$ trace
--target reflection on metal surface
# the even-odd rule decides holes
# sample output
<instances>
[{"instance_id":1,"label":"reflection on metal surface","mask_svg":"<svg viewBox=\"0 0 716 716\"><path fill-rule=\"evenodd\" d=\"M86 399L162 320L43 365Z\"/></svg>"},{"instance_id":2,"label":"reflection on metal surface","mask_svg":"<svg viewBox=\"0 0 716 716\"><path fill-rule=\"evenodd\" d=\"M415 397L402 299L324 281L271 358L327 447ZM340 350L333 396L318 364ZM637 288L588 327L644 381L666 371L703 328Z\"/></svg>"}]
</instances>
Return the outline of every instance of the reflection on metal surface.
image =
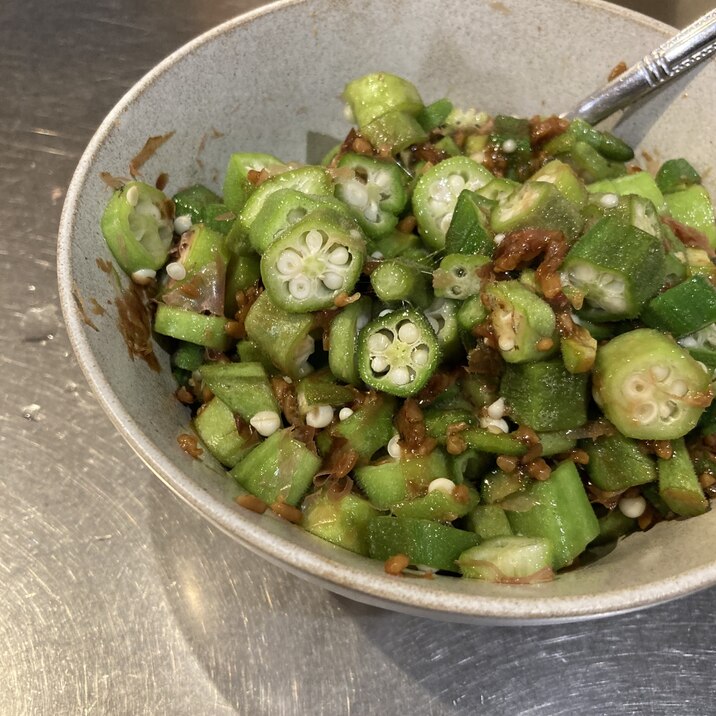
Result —
<instances>
[{"instance_id":1,"label":"reflection on metal surface","mask_svg":"<svg viewBox=\"0 0 716 716\"><path fill-rule=\"evenodd\" d=\"M56 307L54 268L55 234L63 192L87 139L118 97L158 60L201 31L260 2L160 0L150 4L77 1L71 4L9 1L0 10L0 83L9 102L0 103L0 141L2 145L0 264L2 402L0 414L0 714L288 714L292 715L514 713L550 716L575 713L713 714L712 691L716 629L711 618L714 590L646 612L593 623L514 629L480 628L435 623L369 608L334 596L290 576L244 550L174 498L128 449L91 396L70 352ZM710 7L711 2L640 3L666 20L683 24Z\"/></svg>"}]
</instances>

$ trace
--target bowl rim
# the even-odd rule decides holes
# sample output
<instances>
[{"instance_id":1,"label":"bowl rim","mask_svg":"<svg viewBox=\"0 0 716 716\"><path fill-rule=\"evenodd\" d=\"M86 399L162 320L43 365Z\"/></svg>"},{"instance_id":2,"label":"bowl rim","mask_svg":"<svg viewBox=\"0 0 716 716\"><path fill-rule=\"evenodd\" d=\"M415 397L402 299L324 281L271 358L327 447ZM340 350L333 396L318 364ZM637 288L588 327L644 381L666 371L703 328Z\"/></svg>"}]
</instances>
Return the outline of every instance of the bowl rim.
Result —
<instances>
[{"instance_id":1,"label":"bowl rim","mask_svg":"<svg viewBox=\"0 0 716 716\"><path fill-rule=\"evenodd\" d=\"M70 342L85 377L103 409L122 436L148 467L177 495L217 527L251 550L292 573L345 596L374 605L434 618L505 624L550 623L596 618L653 606L716 584L716 563L692 569L677 576L633 587L610 590L598 594L566 597L486 596L447 593L422 579L419 590L414 580L398 580L387 575L376 575L321 555L290 540L268 532L234 508L212 497L169 459L140 429L111 387L95 358L85 334L86 327L75 299L71 269L72 239L81 202L81 191L98 150L121 115L155 82L179 61L219 37L268 14L296 5L306 4L312 0L278 0L221 23L186 43L157 64L123 95L99 126L79 160L65 198L58 231L57 270L60 303ZM676 31L667 24L602 0L564 0L572 5L588 5L670 36Z\"/></svg>"}]
</instances>

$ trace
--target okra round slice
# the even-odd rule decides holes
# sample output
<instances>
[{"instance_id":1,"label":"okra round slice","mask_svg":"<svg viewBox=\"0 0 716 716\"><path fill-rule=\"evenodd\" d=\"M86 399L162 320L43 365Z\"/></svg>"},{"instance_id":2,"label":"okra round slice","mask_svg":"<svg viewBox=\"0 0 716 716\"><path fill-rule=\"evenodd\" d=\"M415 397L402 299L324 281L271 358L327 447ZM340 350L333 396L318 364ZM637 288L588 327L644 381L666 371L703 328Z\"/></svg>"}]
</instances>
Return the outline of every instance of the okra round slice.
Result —
<instances>
[{"instance_id":1,"label":"okra round slice","mask_svg":"<svg viewBox=\"0 0 716 716\"><path fill-rule=\"evenodd\" d=\"M261 259L261 273L263 282L274 303L289 312L302 313L333 307L335 299L340 293L351 293L361 272L365 256L365 242L356 226L331 210L322 208L312 212L288 230L270 246Z\"/></svg>"},{"instance_id":2,"label":"okra round slice","mask_svg":"<svg viewBox=\"0 0 716 716\"><path fill-rule=\"evenodd\" d=\"M101 220L101 229L108 246L123 271L129 275L143 269L157 270L164 265L173 237L174 205L162 191L142 182L128 182L121 188L115 191L106 207Z\"/></svg>"},{"instance_id":3,"label":"okra round slice","mask_svg":"<svg viewBox=\"0 0 716 716\"><path fill-rule=\"evenodd\" d=\"M556 331L556 319L552 308L544 301L517 280L490 283L483 293L483 299L490 308L490 318L501 355L506 362L517 363L546 359L555 352L558 342Z\"/></svg>"},{"instance_id":4,"label":"okra round slice","mask_svg":"<svg viewBox=\"0 0 716 716\"><path fill-rule=\"evenodd\" d=\"M361 378L369 386L398 397L407 397L415 394L424 386L439 364L441 353L436 335L423 314L413 309L404 309L378 317L364 327L359 336L358 347L358 365Z\"/></svg>"},{"instance_id":5,"label":"okra round slice","mask_svg":"<svg viewBox=\"0 0 716 716\"><path fill-rule=\"evenodd\" d=\"M368 74L353 80L346 85L343 92L343 99L349 104L357 124L361 127L370 123L390 111L398 111L405 112L411 115L417 115L423 108L423 103L417 88L407 80L392 74L384 72Z\"/></svg>"},{"instance_id":6,"label":"okra round slice","mask_svg":"<svg viewBox=\"0 0 716 716\"><path fill-rule=\"evenodd\" d=\"M427 320L436 335L443 357L447 359L454 358L461 348L459 327L457 319L458 301L437 297L432 302L424 311Z\"/></svg>"},{"instance_id":7,"label":"okra round slice","mask_svg":"<svg viewBox=\"0 0 716 716\"><path fill-rule=\"evenodd\" d=\"M450 226L457 201L460 194L464 189L477 190L495 178L486 168L467 157L459 156L447 159L437 164L427 171L417 182L413 195L413 209L421 236L428 247L437 250L444 248L446 234Z\"/></svg>"},{"instance_id":8,"label":"okra round slice","mask_svg":"<svg viewBox=\"0 0 716 716\"><path fill-rule=\"evenodd\" d=\"M361 226L369 237L377 239L391 232L397 223L397 216L403 209L407 201L407 195L404 184L405 174L394 160L384 161L349 152L339 161L339 166L352 171L352 175L339 173L336 180L335 194L351 208Z\"/></svg>"},{"instance_id":9,"label":"okra round slice","mask_svg":"<svg viewBox=\"0 0 716 716\"><path fill-rule=\"evenodd\" d=\"M558 159L554 159L546 164L531 176L531 180L549 183L553 184L564 196L578 206L582 207L586 204L588 197L588 193L584 184L571 167Z\"/></svg>"},{"instance_id":10,"label":"okra round slice","mask_svg":"<svg viewBox=\"0 0 716 716\"><path fill-rule=\"evenodd\" d=\"M478 295L482 287L482 280L479 275L480 269L490 262L490 257L480 255L448 254L442 260L439 266L433 273L432 285L436 296L458 300L465 300L471 296Z\"/></svg>"},{"instance_id":11,"label":"okra round slice","mask_svg":"<svg viewBox=\"0 0 716 716\"><path fill-rule=\"evenodd\" d=\"M598 349L593 374L593 393L595 400L607 417L623 435L637 439L675 439L683 436L695 427L701 415L712 399L709 373L669 336L652 329L637 329L616 337Z\"/></svg>"},{"instance_id":12,"label":"okra round slice","mask_svg":"<svg viewBox=\"0 0 716 716\"><path fill-rule=\"evenodd\" d=\"M363 296L358 301L344 307L331 323L329 334L329 348L328 357L330 370L338 379L353 385L360 385L360 379L356 357L356 350L359 331L370 321L371 311L371 301L369 297Z\"/></svg>"},{"instance_id":13,"label":"okra round slice","mask_svg":"<svg viewBox=\"0 0 716 716\"><path fill-rule=\"evenodd\" d=\"M490 218L492 229L497 233L505 233L527 227L541 228L562 231L567 238L574 239L584 223L578 207L559 191L555 185L542 181L527 181L521 188L501 200L493 209Z\"/></svg>"}]
</instances>

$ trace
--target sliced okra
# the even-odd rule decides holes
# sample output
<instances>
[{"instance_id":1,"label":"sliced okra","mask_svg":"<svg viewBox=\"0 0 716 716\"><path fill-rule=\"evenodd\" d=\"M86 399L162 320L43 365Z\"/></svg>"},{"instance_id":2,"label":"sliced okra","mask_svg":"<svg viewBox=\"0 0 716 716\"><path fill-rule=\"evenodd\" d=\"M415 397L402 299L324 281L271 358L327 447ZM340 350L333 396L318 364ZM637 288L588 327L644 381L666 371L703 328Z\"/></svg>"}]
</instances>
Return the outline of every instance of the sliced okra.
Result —
<instances>
[{"instance_id":1,"label":"sliced okra","mask_svg":"<svg viewBox=\"0 0 716 716\"><path fill-rule=\"evenodd\" d=\"M588 197L588 193L584 184L571 167L558 159L554 159L546 164L542 167L530 177L531 181L539 181L553 184L563 195L577 206L581 208L586 204Z\"/></svg>"},{"instance_id":2,"label":"sliced okra","mask_svg":"<svg viewBox=\"0 0 716 716\"><path fill-rule=\"evenodd\" d=\"M364 401L350 416L341 420L331 428L332 434L347 441L350 448L358 454L360 463L367 463L377 451L386 447L395 434L392 421L396 408L396 401L392 396L376 393L372 393L369 400Z\"/></svg>"},{"instance_id":3,"label":"sliced okra","mask_svg":"<svg viewBox=\"0 0 716 716\"><path fill-rule=\"evenodd\" d=\"M476 190L488 183L494 177L486 168L467 157L460 156L450 158L438 163L422 175L416 184L413 195L413 209L421 236L429 248L439 250L444 247L446 235L450 226L459 195L465 189Z\"/></svg>"},{"instance_id":4,"label":"sliced okra","mask_svg":"<svg viewBox=\"0 0 716 716\"><path fill-rule=\"evenodd\" d=\"M417 121L426 132L431 132L432 130L444 125L453 108L453 104L449 99L443 98L423 107L416 116Z\"/></svg>"},{"instance_id":5,"label":"sliced okra","mask_svg":"<svg viewBox=\"0 0 716 716\"><path fill-rule=\"evenodd\" d=\"M267 250L261 258L261 274L264 285L276 305L290 312L301 313L333 307L335 299L341 293L351 294L360 275L365 257L365 242L356 225L330 209L321 208L312 212L285 232Z\"/></svg>"},{"instance_id":6,"label":"sliced okra","mask_svg":"<svg viewBox=\"0 0 716 716\"><path fill-rule=\"evenodd\" d=\"M467 189L462 191L458 197L450 225L445 236L445 251L449 254L479 254L492 257L495 247L494 238L489 227L489 216L495 202Z\"/></svg>"},{"instance_id":7,"label":"sliced okra","mask_svg":"<svg viewBox=\"0 0 716 716\"><path fill-rule=\"evenodd\" d=\"M558 338L556 331L556 319L553 311L547 303L516 280L489 283L483 293L483 299L490 311L490 319L500 352L504 360L509 363L518 363L547 359L557 350Z\"/></svg>"},{"instance_id":8,"label":"sliced okra","mask_svg":"<svg viewBox=\"0 0 716 716\"><path fill-rule=\"evenodd\" d=\"M554 555L554 547L549 539L538 537L529 537L507 534L486 539L478 545L467 550L460 555L457 562L463 577L491 582L503 582L523 579L527 580L538 575L545 575L546 581L551 578Z\"/></svg>"},{"instance_id":9,"label":"sliced okra","mask_svg":"<svg viewBox=\"0 0 716 716\"><path fill-rule=\"evenodd\" d=\"M520 183L503 177L495 177L489 181L486 185L476 190L475 193L479 196L492 201L498 202L502 201L511 195L522 186Z\"/></svg>"},{"instance_id":10,"label":"sliced okra","mask_svg":"<svg viewBox=\"0 0 716 716\"><path fill-rule=\"evenodd\" d=\"M391 512L398 517L422 519L427 519L444 523L449 523L468 514L479 502L479 495L475 489L465 485L463 494L456 497L453 493L455 484L448 478L443 478L444 482L435 484L443 486L443 490L437 487L423 496L411 499L392 507Z\"/></svg>"},{"instance_id":11,"label":"sliced okra","mask_svg":"<svg viewBox=\"0 0 716 716\"><path fill-rule=\"evenodd\" d=\"M670 460L657 458L658 468L658 479L659 495L671 511L680 516L687 517L695 516L705 513L709 508L709 503L700 484L688 451L682 438L671 442L672 454Z\"/></svg>"},{"instance_id":12,"label":"sliced okra","mask_svg":"<svg viewBox=\"0 0 716 716\"><path fill-rule=\"evenodd\" d=\"M436 297L424 311L425 317L436 335L443 358L447 360L458 357L461 348L459 327L457 320L458 302L446 298Z\"/></svg>"},{"instance_id":13,"label":"sliced okra","mask_svg":"<svg viewBox=\"0 0 716 716\"><path fill-rule=\"evenodd\" d=\"M560 349L564 365L568 372L573 373L585 373L591 370L596 359L597 343L596 339L584 326L576 325L574 329L569 335L560 337Z\"/></svg>"},{"instance_id":14,"label":"sliced okra","mask_svg":"<svg viewBox=\"0 0 716 716\"><path fill-rule=\"evenodd\" d=\"M192 223L202 223L204 220L204 213L207 206L215 204L221 203L221 197L212 190L205 186L200 184L196 184L181 190L172 197L175 207L175 217L189 216ZM183 233L183 231L179 231L176 233Z\"/></svg>"},{"instance_id":15,"label":"sliced okra","mask_svg":"<svg viewBox=\"0 0 716 716\"><path fill-rule=\"evenodd\" d=\"M666 194L685 189L692 185L701 184L701 177L691 164L686 160L682 158L676 158L665 161L659 169L656 175L655 180L662 193Z\"/></svg>"},{"instance_id":16,"label":"sliced okra","mask_svg":"<svg viewBox=\"0 0 716 716\"><path fill-rule=\"evenodd\" d=\"M244 255L231 254L226 271L225 314L229 317L234 317L238 309L237 292L244 291L256 283L260 278L260 260L258 255L252 252Z\"/></svg>"},{"instance_id":17,"label":"sliced okra","mask_svg":"<svg viewBox=\"0 0 716 716\"><path fill-rule=\"evenodd\" d=\"M401 257L405 257L409 260L414 256L426 256L427 254L418 235L410 233L411 234L404 233L396 229L389 234L373 242L375 249L386 259Z\"/></svg>"},{"instance_id":18,"label":"sliced okra","mask_svg":"<svg viewBox=\"0 0 716 716\"><path fill-rule=\"evenodd\" d=\"M329 370L320 370L300 379L296 385L296 392L299 410L303 416L307 414L312 410L324 406L332 408L343 406L355 400L355 393L350 387L337 383L336 378Z\"/></svg>"},{"instance_id":19,"label":"sliced okra","mask_svg":"<svg viewBox=\"0 0 716 716\"><path fill-rule=\"evenodd\" d=\"M363 296L359 300L344 307L332 321L329 331L329 347L328 356L329 366L333 374L340 380L353 385L360 385L360 379L356 357L358 336L359 332L369 321L371 317L371 302L370 298Z\"/></svg>"},{"instance_id":20,"label":"sliced okra","mask_svg":"<svg viewBox=\"0 0 716 716\"><path fill-rule=\"evenodd\" d=\"M455 141L451 136L445 136L433 143L436 149L443 152L450 157L461 155L462 151Z\"/></svg>"},{"instance_id":21,"label":"sliced okra","mask_svg":"<svg viewBox=\"0 0 716 716\"><path fill-rule=\"evenodd\" d=\"M230 469L234 467L247 453L253 446L253 442L247 437L241 435L238 431L234 414L229 407L218 398L214 397L199 410L193 421L194 428L202 442L213 456L221 463Z\"/></svg>"},{"instance_id":22,"label":"sliced okra","mask_svg":"<svg viewBox=\"0 0 716 716\"><path fill-rule=\"evenodd\" d=\"M561 267L561 277L563 286L570 286L583 294L587 303L595 309L593 320L613 320L636 317L648 299L652 297L663 283L666 274L664 246L661 240L642 231L611 218L604 218L598 222L573 245Z\"/></svg>"},{"instance_id":23,"label":"sliced okra","mask_svg":"<svg viewBox=\"0 0 716 716\"><path fill-rule=\"evenodd\" d=\"M358 365L361 378L367 385L392 395L407 397L415 394L425 385L439 364L441 353L437 338L426 318L422 313L412 309L394 311L375 319L363 328L359 336L358 349Z\"/></svg>"},{"instance_id":24,"label":"sliced okra","mask_svg":"<svg viewBox=\"0 0 716 716\"><path fill-rule=\"evenodd\" d=\"M384 72L368 74L353 80L346 85L343 92L343 98L348 104L359 127L367 125L388 112L397 110L416 116L423 108L423 102L417 89L412 83L398 76Z\"/></svg>"},{"instance_id":25,"label":"sliced okra","mask_svg":"<svg viewBox=\"0 0 716 716\"><path fill-rule=\"evenodd\" d=\"M583 120L577 119L572 121L565 135L574 137L576 141L582 141L587 143L607 159L621 162L625 162L634 158L634 150L627 144L609 132L604 132L596 129Z\"/></svg>"},{"instance_id":26,"label":"sliced okra","mask_svg":"<svg viewBox=\"0 0 716 716\"><path fill-rule=\"evenodd\" d=\"M413 115L401 110L391 110L378 117L368 124L360 126L360 133L375 147L384 152L386 151L393 155L397 154L414 144L420 144L428 140L428 136Z\"/></svg>"},{"instance_id":27,"label":"sliced okra","mask_svg":"<svg viewBox=\"0 0 716 716\"><path fill-rule=\"evenodd\" d=\"M128 182L113 194L105 209L101 219L101 229L108 247L124 272L129 275L144 269L156 271L164 265L172 242L173 234L174 205L162 191L142 182Z\"/></svg>"},{"instance_id":28,"label":"sliced okra","mask_svg":"<svg viewBox=\"0 0 716 716\"><path fill-rule=\"evenodd\" d=\"M599 488L606 491L620 492L634 486L650 483L657 479L656 464L653 458L642 451L637 441L617 433L592 440L586 440L581 444L590 458L586 468L590 481Z\"/></svg>"},{"instance_id":29,"label":"sliced okra","mask_svg":"<svg viewBox=\"0 0 716 716\"><path fill-rule=\"evenodd\" d=\"M231 342L226 330L228 322L223 316L206 315L178 307L170 306L160 303L157 307L153 327L157 333L200 345L220 351L226 350Z\"/></svg>"},{"instance_id":30,"label":"sliced okra","mask_svg":"<svg viewBox=\"0 0 716 716\"><path fill-rule=\"evenodd\" d=\"M476 533L481 542L496 537L508 536L513 534L505 511L497 505L487 505L479 504L467 516L465 522L465 527L471 531Z\"/></svg>"},{"instance_id":31,"label":"sliced okra","mask_svg":"<svg viewBox=\"0 0 716 716\"><path fill-rule=\"evenodd\" d=\"M300 314L287 312L272 301L267 291L261 294L248 311L245 321L245 327L248 338L266 355L279 370L293 378L302 377L313 370L308 361L315 348L315 343L311 333L313 326L313 317L309 314Z\"/></svg>"},{"instance_id":32,"label":"sliced okra","mask_svg":"<svg viewBox=\"0 0 716 716\"><path fill-rule=\"evenodd\" d=\"M626 168L624 162L608 160L587 142L577 139L572 135L565 133L556 137L545 145L544 152L549 155L557 156L566 163L570 165L581 179L586 182L593 182L626 174Z\"/></svg>"},{"instance_id":33,"label":"sliced okra","mask_svg":"<svg viewBox=\"0 0 716 716\"><path fill-rule=\"evenodd\" d=\"M430 274L420 265L402 258L383 260L372 272L370 277L371 285L376 295L383 303L391 304L406 302L424 308L429 305L432 299L430 288Z\"/></svg>"},{"instance_id":34,"label":"sliced okra","mask_svg":"<svg viewBox=\"0 0 716 716\"><path fill-rule=\"evenodd\" d=\"M696 360L704 364L711 370L716 370L716 323L713 323L695 332L681 338L678 341L683 348L687 349L692 357Z\"/></svg>"},{"instance_id":35,"label":"sliced okra","mask_svg":"<svg viewBox=\"0 0 716 716\"><path fill-rule=\"evenodd\" d=\"M636 195L641 196L651 201L660 215L667 212L667 206L663 195L651 174L645 171L590 183L586 189L591 193L607 193L619 195Z\"/></svg>"},{"instance_id":36,"label":"sliced okra","mask_svg":"<svg viewBox=\"0 0 716 716\"><path fill-rule=\"evenodd\" d=\"M703 276L698 275L690 278L651 299L642 312L641 319L647 326L671 333L677 339L696 332L716 322L716 288Z\"/></svg>"},{"instance_id":37,"label":"sliced okra","mask_svg":"<svg viewBox=\"0 0 716 716\"><path fill-rule=\"evenodd\" d=\"M710 375L680 346L671 337L652 329L642 328L619 335L598 349L593 374L593 396L606 416L624 436L635 438L660 440L680 438L695 427L706 406L711 402Z\"/></svg>"},{"instance_id":38,"label":"sliced okra","mask_svg":"<svg viewBox=\"0 0 716 716\"><path fill-rule=\"evenodd\" d=\"M562 231L568 239L574 239L583 225L583 220L578 207L568 199L552 184L539 181L527 181L519 189L502 200L496 205L491 214L491 228L497 233L505 233L526 227L539 228Z\"/></svg>"},{"instance_id":39,"label":"sliced okra","mask_svg":"<svg viewBox=\"0 0 716 716\"><path fill-rule=\"evenodd\" d=\"M447 254L441 261L439 267L432 272L432 284L435 296L462 301L472 296L478 295L481 291L483 282L480 276L480 271L490 260L489 256L479 255L468 255L460 253Z\"/></svg>"},{"instance_id":40,"label":"sliced okra","mask_svg":"<svg viewBox=\"0 0 716 716\"><path fill-rule=\"evenodd\" d=\"M458 327L464 344L466 348L472 348L475 344L475 336L472 330L487 319L488 312L479 295L475 295L468 298L462 302L458 309L457 316Z\"/></svg>"},{"instance_id":41,"label":"sliced okra","mask_svg":"<svg viewBox=\"0 0 716 716\"><path fill-rule=\"evenodd\" d=\"M513 180L524 181L531 172L532 151L530 137L529 123L526 119L503 115L495 115L493 122L493 130L489 139L490 145L496 149L506 159L506 177Z\"/></svg>"},{"instance_id":42,"label":"sliced okra","mask_svg":"<svg viewBox=\"0 0 716 716\"><path fill-rule=\"evenodd\" d=\"M686 225L694 228L706 235L712 247L716 246L716 224L714 220L714 208L709 193L702 185L693 185L685 189L665 195L665 201L672 218Z\"/></svg>"},{"instance_id":43,"label":"sliced okra","mask_svg":"<svg viewBox=\"0 0 716 716\"><path fill-rule=\"evenodd\" d=\"M222 189L224 202L233 212L239 212L243 207L248 197L254 190L256 186L248 180L249 171L260 172L266 170L273 174L286 169L286 165L279 159L272 155L260 153L235 153L230 156Z\"/></svg>"},{"instance_id":44,"label":"sliced okra","mask_svg":"<svg viewBox=\"0 0 716 716\"><path fill-rule=\"evenodd\" d=\"M370 238L377 239L391 232L398 222L397 217L403 210L407 201L407 193L405 189L405 173L394 160L385 161L348 152L340 160L339 167L350 170L345 177L341 173L337 174L335 189L336 196L350 207L364 231Z\"/></svg>"}]
</instances>

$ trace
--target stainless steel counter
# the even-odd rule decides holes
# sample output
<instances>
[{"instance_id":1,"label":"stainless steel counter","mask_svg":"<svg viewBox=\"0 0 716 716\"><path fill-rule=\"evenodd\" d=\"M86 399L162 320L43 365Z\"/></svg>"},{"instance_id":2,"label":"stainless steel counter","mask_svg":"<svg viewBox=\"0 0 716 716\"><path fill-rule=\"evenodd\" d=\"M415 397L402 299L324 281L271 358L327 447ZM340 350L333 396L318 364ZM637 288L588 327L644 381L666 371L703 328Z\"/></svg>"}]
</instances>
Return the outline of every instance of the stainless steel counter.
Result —
<instances>
[{"instance_id":1,"label":"stainless steel counter","mask_svg":"<svg viewBox=\"0 0 716 716\"><path fill-rule=\"evenodd\" d=\"M57 306L54 259L56 230L65 190L79 156L99 122L124 91L161 58L202 31L261 2L177 0L74 0L4 0L0 5L0 264L2 401L0 419L0 714L416 714L689 714L713 714L716 655L715 588L641 613L573 625L511 629L441 624L362 606L317 589L263 562L205 523L161 484L123 442L90 394L71 353ZM627 3L680 26L710 7L713 2L644 2Z\"/></svg>"}]
</instances>

